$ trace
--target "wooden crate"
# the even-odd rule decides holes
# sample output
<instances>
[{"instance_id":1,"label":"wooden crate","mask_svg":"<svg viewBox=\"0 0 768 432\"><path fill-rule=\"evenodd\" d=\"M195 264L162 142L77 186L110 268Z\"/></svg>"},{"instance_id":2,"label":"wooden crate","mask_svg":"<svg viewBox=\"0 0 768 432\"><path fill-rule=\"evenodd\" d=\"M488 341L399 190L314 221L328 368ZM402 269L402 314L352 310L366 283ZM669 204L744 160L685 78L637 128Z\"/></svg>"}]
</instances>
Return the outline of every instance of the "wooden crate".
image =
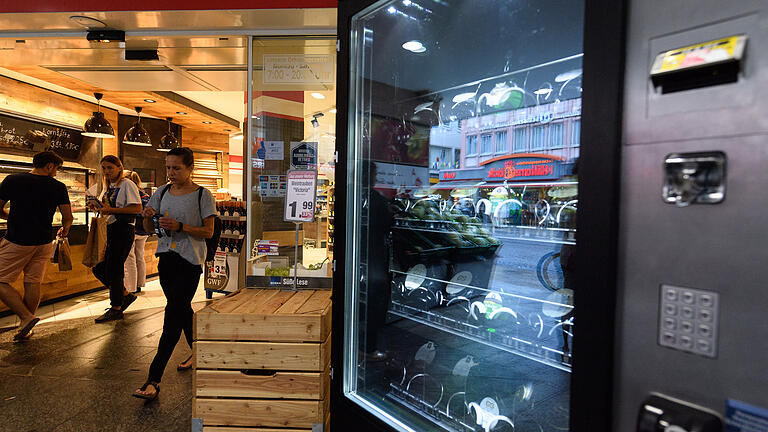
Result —
<instances>
[{"instance_id":1,"label":"wooden crate","mask_svg":"<svg viewBox=\"0 0 768 432\"><path fill-rule=\"evenodd\" d=\"M308 432L314 424L323 424L328 431L329 407L330 329L331 307L330 292L309 290L299 292L246 288L217 301L195 314L195 356L193 417L202 418L205 432L271 432L277 430L284 432Z\"/></svg>"}]
</instances>

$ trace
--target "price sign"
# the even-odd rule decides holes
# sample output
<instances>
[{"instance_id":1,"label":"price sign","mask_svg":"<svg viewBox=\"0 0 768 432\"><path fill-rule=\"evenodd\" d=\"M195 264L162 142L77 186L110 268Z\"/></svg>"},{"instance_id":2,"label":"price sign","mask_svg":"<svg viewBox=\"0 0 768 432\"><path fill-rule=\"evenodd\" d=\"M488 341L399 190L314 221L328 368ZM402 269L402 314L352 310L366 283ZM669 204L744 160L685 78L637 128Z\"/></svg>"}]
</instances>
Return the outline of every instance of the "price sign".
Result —
<instances>
[{"instance_id":1,"label":"price sign","mask_svg":"<svg viewBox=\"0 0 768 432\"><path fill-rule=\"evenodd\" d=\"M227 261L227 257L225 252L216 252L211 270L212 277L227 277L226 271Z\"/></svg>"},{"instance_id":2,"label":"price sign","mask_svg":"<svg viewBox=\"0 0 768 432\"><path fill-rule=\"evenodd\" d=\"M289 170L287 174L287 187L284 212L284 221L291 222L313 222L314 218L316 195L317 172L313 170Z\"/></svg>"}]
</instances>

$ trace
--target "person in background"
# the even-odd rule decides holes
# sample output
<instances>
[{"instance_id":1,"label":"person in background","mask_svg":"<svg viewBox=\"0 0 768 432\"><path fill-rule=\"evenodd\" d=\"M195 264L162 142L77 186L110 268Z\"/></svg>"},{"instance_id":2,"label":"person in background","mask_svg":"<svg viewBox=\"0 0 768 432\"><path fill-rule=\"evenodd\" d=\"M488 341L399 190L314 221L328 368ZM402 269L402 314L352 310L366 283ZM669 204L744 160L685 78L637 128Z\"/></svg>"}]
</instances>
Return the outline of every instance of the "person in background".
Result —
<instances>
[{"instance_id":1,"label":"person in background","mask_svg":"<svg viewBox=\"0 0 768 432\"><path fill-rule=\"evenodd\" d=\"M0 300L19 316L20 327L13 340L27 340L31 334L32 329L40 320L35 315L40 299L40 286L46 267L46 263L53 254L52 236L53 232L52 222L57 207L62 215L62 225L58 232L59 237L67 237L73 220L70 202L66 186L61 182L54 179L58 170L63 164L63 160L53 152L45 151L33 156L33 169L28 173L11 174L4 179L0 185L0 218L7 220L7 234L0 242ZM23 298L10 284L16 280L23 270L24 276L24 294ZM4 209L7 202L11 204L9 213Z\"/></svg>"},{"instance_id":2,"label":"person in background","mask_svg":"<svg viewBox=\"0 0 768 432\"><path fill-rule=\"evenodd\" d=\"M159 382L183 330L188 346L192 347L193 312L191 302L197 289L205 260L207 249L205 239L212 237L214 232L214 218L217 213L214 198L210 191L195 184L191 177L194 167L194 158L191 149L181 147L170 150L166 157L166 167L169 184L162 186L154 193L144 211L144 227L146 231L153 231L155 221L154 216L158 215L157 224L165 231L158 241L156 254L159 258L158 268L160 283L167 301L162 332L157 352L150 366L147 382L133 393L134 397L151 400L155 399L160 391ZM178 370L190 369L192 364L192 355L178 366Z\"/></svg>"},{"instance_id":3,"label":"person in background","mask_svg":"<svg viewBox=\"0 0 768 432\"><path fill-rule=\"evenodd\" d=\"M145 246L149 233L144 231L143 222L143 216L140 212L136 217L135 228L134 244L125 262L125 274L124 283L126 291L130 293L140 292L146 283L146 265L144 255ZM124 177L134 182L138 188L142 206L142 211L151 197L141 188L141 180L139 174L134 171L125 170Z\"/></svg>"},{"instance_id":4,"label":"person in background","mask_svg":"<svg viewBox=\"0 0 768 432\"><path fill-rule=\"evenodd\" d=\"M142 211L141 201L138 189L134 183L123 176L123 165L118 157L111 155L102 157L101 164L104 186L101 196L103 207L99 210L102 216L107 216L107 242L104 260L92 268L93 274L110 290L110 308L101 316L95 319L96 324L123 318L123 311L136 299L136 295L126 292L124 285L125 262L134 245L134 231L135 215ZM91 204L92 211L97 209Z\"/></svg>"}]
</instances>

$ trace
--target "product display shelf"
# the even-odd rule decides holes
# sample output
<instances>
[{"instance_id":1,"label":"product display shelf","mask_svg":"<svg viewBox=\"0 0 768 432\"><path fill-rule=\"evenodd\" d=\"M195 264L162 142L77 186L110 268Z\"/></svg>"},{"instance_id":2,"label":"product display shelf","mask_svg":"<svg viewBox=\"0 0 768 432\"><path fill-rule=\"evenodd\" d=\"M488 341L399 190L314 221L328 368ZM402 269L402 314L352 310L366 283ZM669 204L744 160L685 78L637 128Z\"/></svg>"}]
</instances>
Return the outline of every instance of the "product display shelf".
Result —
<instances>
[{"instance_id":1,"label":"product display shelf","mask_svg":"<svg viewBox=\"0 0 768 432\"><path fill-rule=\"evenodd\" d=\"M478 428L466 423L459 418L452 415L447 409L443 410L433 404L423 400L417 395L411 393L403 386L394 383L390 383L391 391L386 395L390 398L399 403L412 408L414 412L418 413L431 422L435 422L446 430L460 432L477 432Z\"/></svg>"},{"instance_id":2,"label":"product display shelf","mask_svg":"<svg viewBox=\"0 0 768 432\"><path fill-rule=\"evenodd\" d=\"M219 216L222 221L230 221L243 222L247 221L247 217L245 216Z\"/></svg>"},{"instance_id":3,"label":"product display shelf","mask_svg":"<svg viewBox=\"0 0 768 432\"><path fill-rule=\"evenodd\" d=\"M327 189L327 215L328 224L327 245L327 249L329 253L329 257L332 254L334 245L334 238L335 216L335 188L334 183L331 183Z\"/></svg>"},{"instance_id":4,"label":"product display shelf","mask_svg":"<svg viewBox=\"0 0 768 432\"><path fill-rule=\"evenodd\" d=\"M438 310L425 310L393 300L389 313L450 334L526 358L548 366L568 372L571 372L571 354L562 350L556 343L551 343L558 338L554 333L559 331L563 324L546 327L541 332L543 340L531 335L525 336L506 334L484 325L470 323L460 318L451 317ZM531 333L540 333L535 328L531 328Z\"/></svg>"},{"instance_id":5,"label":"product display shelf","mask_svg":"<svg viewBox=\"0 0 768 432\"><path fill-rule=\"evenodd\" d=\"M214 302L195 314L194 330L195 334L194 353L195 359L193 417L202 419L204 432L236 430L241 431L328 431L329 410L331 301L329 291L285 291L246 288Z\"/></svg>"}]
</instances>

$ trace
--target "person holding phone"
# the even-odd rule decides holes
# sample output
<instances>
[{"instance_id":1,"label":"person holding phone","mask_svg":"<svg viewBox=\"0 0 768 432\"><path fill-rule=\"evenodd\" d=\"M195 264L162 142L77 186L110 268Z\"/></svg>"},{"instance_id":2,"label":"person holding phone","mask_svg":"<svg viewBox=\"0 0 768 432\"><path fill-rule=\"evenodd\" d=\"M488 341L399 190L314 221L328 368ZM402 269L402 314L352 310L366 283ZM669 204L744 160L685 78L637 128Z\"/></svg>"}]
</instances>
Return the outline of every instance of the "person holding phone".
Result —
<instances>
[{"instance_id":1,"label":"person holding phone","mask_svg":"<svg viewBox=\"0 0 768 432\"><path fill-rule=\"evenodd\" d=\"M110 291L110 308L102 315L95 319L96 324L121 319L126 308L136 300L136 296L126 291L124 284L124 268L125 262L134 244L135 215L142 211L140 195L137 187L131 180L124 178L122 162L116 156L109 155L102 157L101 164L104 184L100 199L102 205L101 209L92 203L88 206L94 211L98 210L102 216L107 216L107 245L104 260L92 268L93 273Z\"/></svg>"},{"instance_id":2,"label":"person holding phone","mask_svg":"<svg viewBox=\"0 0 768 432\"><path fill-rule=\"evenodd\" d=\"M159 188L152 196L144 211L144 229L149 232L156 231L159 236L156 254L159 258L158 270L161 287L167 300L162 333L156 354L150 366L147 382L133 393L134 397L151 400L156 398L160 389L159 384L168 362L183 332L191 349L193 340L193 313L191 302L197 289L205 260L207 249L205 239L213 237L216 211L215 201L211 192L194 183L191 176L194 168L194 156L190 149L181 147L170 150L166 157L166 166L169 183ZM177 366L178 370L190 369L192 364L192 355Z\"/></svg>"}]
</instances>

